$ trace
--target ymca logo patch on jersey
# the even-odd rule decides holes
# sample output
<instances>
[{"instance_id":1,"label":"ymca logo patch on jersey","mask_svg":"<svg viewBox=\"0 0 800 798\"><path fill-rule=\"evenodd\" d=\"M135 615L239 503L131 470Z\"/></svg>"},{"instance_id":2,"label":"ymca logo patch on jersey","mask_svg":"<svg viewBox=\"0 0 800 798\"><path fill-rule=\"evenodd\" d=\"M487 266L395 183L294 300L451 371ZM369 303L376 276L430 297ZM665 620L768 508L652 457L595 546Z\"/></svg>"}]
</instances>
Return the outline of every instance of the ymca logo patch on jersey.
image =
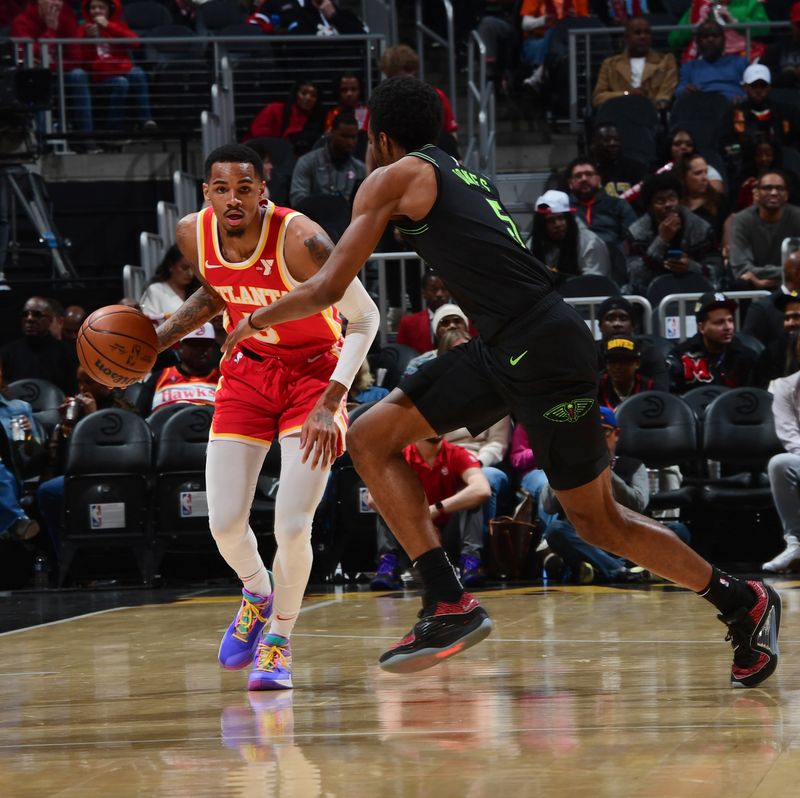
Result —
<instances>
[{"instance_id":1,"label":"ymca logo patch on jersey","mask_svg":"<svg viewBox=\"0 0 800 798\"><path fill-rule=\"evenodd\" d=\"M585 398L577 398L567 402L563 402L549 409L543 414L544 418L554 422L563 423L575 423L581 418L586 415L595 403L595 399Z\"/></svg>"},{"instance_id":2,"label":"ymca logo patch on jersey","mask_svg":"<svg viewBox=\"0 0 800 798\"><path fill-rule=\"evenodd\" d=\"M271 275L272 269L274 263L274 259L263 259L263 257L260 261L260 265L256 266L256 271L266 276Z\"/></svg>"}]
</instances>

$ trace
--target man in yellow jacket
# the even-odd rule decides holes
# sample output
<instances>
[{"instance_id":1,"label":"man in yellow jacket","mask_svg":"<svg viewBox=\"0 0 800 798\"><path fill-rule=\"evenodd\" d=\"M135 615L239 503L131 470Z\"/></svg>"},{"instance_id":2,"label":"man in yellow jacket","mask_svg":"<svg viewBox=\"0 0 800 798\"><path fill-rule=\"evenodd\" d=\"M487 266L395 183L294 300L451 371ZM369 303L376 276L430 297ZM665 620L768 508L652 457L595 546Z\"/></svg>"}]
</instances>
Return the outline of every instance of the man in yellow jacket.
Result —
<instances>
[{"instance_id":1,"label":"man in yellow jacket","mask_svg":"<svg viewBox=\"0 0 800 798\"><path fill-rule=\"evenodd\" d=\"M643 96L652 101L657 108L667 107L673 98L678 81L677 65L673 55L659 53L651 49L652 37L649 21L642 17L634 17L627 22L625 37L626 47L623 53L605 59L602 63L592 97L592 105L597 108L606 101L615 97L633 95Z\"/></svg>"}]
</instances>

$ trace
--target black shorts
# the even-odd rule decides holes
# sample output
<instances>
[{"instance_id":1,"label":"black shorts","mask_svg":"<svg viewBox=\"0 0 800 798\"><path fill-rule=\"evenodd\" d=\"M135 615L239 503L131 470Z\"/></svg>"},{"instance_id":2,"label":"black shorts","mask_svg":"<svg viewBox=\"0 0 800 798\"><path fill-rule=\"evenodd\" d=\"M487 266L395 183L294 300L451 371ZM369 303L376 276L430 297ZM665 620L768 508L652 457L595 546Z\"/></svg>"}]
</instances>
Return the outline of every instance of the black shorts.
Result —
<instances>
[{"instance_id":1,"label":"black shorts","mask_svg":"<svg viewBox=\"0 0 800 798\"><path fill-rule=\"evenodd\" d=\"M543 468L552 487L563 490L578 487L591 481L608 465L609 459L597 401L598 376L596 347L585 323L574 310L555 295L544 299L531 314L515 322L488 345L476 338L426 363L398 385L439 435L464 426L475 436L510 413L525 428L538 464Z\"/></svg>"}]
</instances>

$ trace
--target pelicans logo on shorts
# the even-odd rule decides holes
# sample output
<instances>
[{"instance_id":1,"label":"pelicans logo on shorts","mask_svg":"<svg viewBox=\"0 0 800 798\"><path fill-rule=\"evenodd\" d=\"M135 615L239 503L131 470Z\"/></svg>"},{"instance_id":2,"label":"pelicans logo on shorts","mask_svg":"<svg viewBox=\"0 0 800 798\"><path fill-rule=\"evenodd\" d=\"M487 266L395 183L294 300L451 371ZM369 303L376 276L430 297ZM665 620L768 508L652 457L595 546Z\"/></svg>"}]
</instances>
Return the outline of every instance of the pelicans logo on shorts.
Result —
<instances>
[{"instance_id":1,"label":"pelicans logo on shorts","mask_svg":"<svg viewBox=\"0 0 800 798\"><path fill-rule=\"evenodd\" d=\"M563 402L549 409L543 414L545 418L551 421L561 423L575 423L581 418L586 415L595 403L594 399L586 398L577 398L567 402Z\"/></svg>"}]
</instances>

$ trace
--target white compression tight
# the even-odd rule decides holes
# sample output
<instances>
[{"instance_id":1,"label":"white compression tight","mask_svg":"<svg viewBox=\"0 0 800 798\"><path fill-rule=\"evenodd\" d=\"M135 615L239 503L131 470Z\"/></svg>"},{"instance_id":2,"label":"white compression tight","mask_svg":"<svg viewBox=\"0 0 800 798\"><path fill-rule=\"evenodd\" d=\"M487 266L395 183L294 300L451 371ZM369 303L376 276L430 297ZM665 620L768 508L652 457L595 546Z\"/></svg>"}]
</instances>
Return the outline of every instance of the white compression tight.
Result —
<instances>
[{"instance_id":1,"label":"white compression tight","mask_svg":"<svg viewBox=\"0 0 800 798\"><path fill-rule=\"evenodd\" d=\"M289 436L281 440L281 470L275 510L275 533L277 548L274 563L275 592L270 632L289 637L296 621L312 565L311 528L314 513L326 487L329 469L311 471L310 465L301 463L299 436ZM244 442L217 439L209 442L206 470L210 528L221 555L249 590L263 594L270 592L264 562L259 555L256 538L248 524L249 514L259 473L266 454L264 447Z\"/></svg>"}]
</instances>

